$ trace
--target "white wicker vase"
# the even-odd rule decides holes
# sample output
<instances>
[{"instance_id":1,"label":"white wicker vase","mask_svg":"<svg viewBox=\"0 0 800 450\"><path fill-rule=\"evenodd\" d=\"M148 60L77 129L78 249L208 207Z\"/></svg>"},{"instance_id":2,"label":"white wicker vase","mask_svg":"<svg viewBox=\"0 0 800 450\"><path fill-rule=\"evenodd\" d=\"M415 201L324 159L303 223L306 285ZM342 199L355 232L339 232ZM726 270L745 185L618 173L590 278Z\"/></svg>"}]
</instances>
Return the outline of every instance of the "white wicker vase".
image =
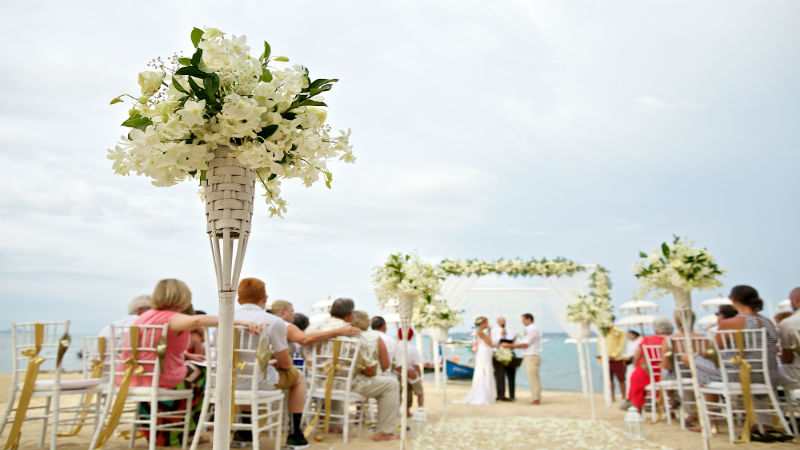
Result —
<instances>
[{"instance_id":1,"label":"white wicker vase","mask_svg":"<svg viewBox=\"0 0 800 450\"><path fill-rule=\"evenodd\" d=\"M447 327L441 326L443 327L438 327L438 340L441 342L446 342L448 338L449 332L449 328Z\"/></svg>"},{"instance_id":2,"label":"white wicker vase","mask_svg":"<svg viewBox=\"0 0 800 450\"><path fill-rule=\"evenodd\" d=\"M416 301L417 297L416 293L412 292L406 292L399 294L397 310L401 322L406 324L410 322L412 316L414 305Z\"/></svg>"},{"instance_id":3,"label":"white wicker vase","mask_svg":"<svg viewBox=\"0 0 800 450\"><path fill-rule=\"evenodd\" d=\"M582 338L587 339L591 336L591 323L588 321L583 321L585 322L581 322L581 334Z\"/></svg>"},{"instance_id":4,"label":"white wicker vase","mask_svg":"<svg viewBox=\"0 0 800 450\"><path fill-rule=\"evenodd\" d=\"M672 291L673 295L676 305L676 309L681 310L691 310L691 293L683 289L677 288L673 288Z\"/></svg>"},{"instance_id":5,"label":"white wicker vase","mask_svg":"<svg viewBox=\"0 0 800 450\"><path fill-rule=\"evenodd\" d=\"M239 238L241 234L249 234L251 227L255 186L255 170L243 166L232 154L232 149L227 146L219 146L215 152L216 156L210 163L204 183L205 193L207 225L207 231L210 235L221 238L227 229L230 233L230 238Z\"/></svg>"}]
</instances>

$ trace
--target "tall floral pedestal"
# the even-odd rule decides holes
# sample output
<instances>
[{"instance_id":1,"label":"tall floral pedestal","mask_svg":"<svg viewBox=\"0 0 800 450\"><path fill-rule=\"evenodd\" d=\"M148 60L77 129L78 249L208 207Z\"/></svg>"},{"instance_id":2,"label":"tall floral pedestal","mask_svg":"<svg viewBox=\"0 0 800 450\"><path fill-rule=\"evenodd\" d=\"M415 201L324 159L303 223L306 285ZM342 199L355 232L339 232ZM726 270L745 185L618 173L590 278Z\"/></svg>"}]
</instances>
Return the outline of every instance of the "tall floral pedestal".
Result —
<instances>
[{"instance_id":1,"label":"tall floral pedestal","mask_svg":"<svg viewBox=\"0 0 800 450\"><path fill-rule=\"evenodd\" d=\"M407 388L408 384L408 379L407 370L408 366L407 359L407 350L408 336L413 310L417 297L416 293L407 292L399 294L398 311L402 333L402 357L401 390L402 394L401 405L401 440L401 449L406 450L407 424L407 417L405 410L409 393Z\"/></svg>"},{"instance_id":2,"label":"tall floral pedestal","mask_svg":"<svg viewBox=\"0 0 800 450\"><path fill-rule=\"evenodd\" d=\"M691 337L692 333L691 318L692 309L690 292L679 288L673 288L672 292L676 306L676 313L681 323L681 327L684 331L685 345L688 357L692 383L693 392L695 397L698 411L698 421L700 425L704 450L710 449L709 436L709 431L706 426L706 421L702 418L706 417L706 409L705 400L701 392L697 378L695 355Z\"/></svg>"},{"instance_id":3,"label":"tall floral pedestal","mask_svg":"<svg viewBox=\"0 0 800 450\"><path fill-rule=\"evenodd\" d=\"M585 362L585 366L587 371L588 391L590 402L591 414L592 420L595 420L596 416L594 397L593 383L591 365L591 356L589 340L591 335L591 323L587 321L581 323L581 337L578 345L583 347L583 354L586 359Z\"/></svg>"},{"instance_id":4,"label":"tall floral pedestal","mask_svg":"<svg viewBox=\"0 0 800 450\"><path fill-rule=\"evenodd\" d=\"M232 154L232 149L226 146L220 146L215 153L215 157L209 164L209 168L204 184L205 190L207 229L211 246L219 294L219 322L217 334L217 350L216 396L213 450L226 450L230 448L230 427L231 415L223 412L231 411L232 358L233 354L233 326L234 300L251 227L255 180L255 172L241 165Z\"/></svg>"}]
</instances>

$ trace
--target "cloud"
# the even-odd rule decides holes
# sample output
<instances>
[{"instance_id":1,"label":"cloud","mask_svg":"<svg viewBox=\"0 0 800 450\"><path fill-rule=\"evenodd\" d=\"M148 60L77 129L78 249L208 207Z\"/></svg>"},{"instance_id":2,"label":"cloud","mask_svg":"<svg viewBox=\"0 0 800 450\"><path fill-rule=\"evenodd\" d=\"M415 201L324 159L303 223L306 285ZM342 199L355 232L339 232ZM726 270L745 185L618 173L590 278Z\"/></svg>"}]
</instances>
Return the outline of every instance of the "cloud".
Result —
<instances>
[{"instance_id":1,"label":"cloud","mask_svg":"<svg viewBox=\"0 0 800 450\"><path fill-rule=\"evenodd\" d=\"M684 101L669 101L650 95L645 95L636 98L634 102L636 105L644 109L657 111L662 110L682 109L689 110L698 110L705 109L706 105L694 102Z\"/></svg>"}]
</instances>

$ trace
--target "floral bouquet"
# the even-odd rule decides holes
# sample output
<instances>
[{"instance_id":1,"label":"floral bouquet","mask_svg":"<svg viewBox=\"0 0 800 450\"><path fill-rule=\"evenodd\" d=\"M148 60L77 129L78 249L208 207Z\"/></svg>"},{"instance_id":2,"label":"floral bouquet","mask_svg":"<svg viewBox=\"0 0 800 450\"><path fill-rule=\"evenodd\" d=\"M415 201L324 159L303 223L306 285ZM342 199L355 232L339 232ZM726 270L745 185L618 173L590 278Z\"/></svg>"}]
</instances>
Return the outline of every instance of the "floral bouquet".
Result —
<instances>
[{"instance_id":1,"label":"floral bouquet","mask_svg":"<svg viewBox=\"0 0 800 450\"><path fill-rule=\"evenodd\" d=\"M714 260L714 256L705 249L693 248L694 244L675 236L671 244L663 243L660 248L648 254L640 251L640 257L645 260L634 264L632 270L638 280L639 284L635 297L643 298L650 292L654 291L657 297L677 291L689 292L695 288L703 290L723 286L717 277L723 274L725 270L720 269Z\"/></svg>"},{"instance_id":2,"label":"floral bouquet","mask_svg":"<svg viewBox=\"0 0 800 450\"><path fill-rule=\"evenodd\" d=\"M373 274L373 281L375 285L375 293L381 307L385 307L388 301L398 297L402 293L413 293L425 300L427 304L432 303L434 296L439 293L441 282L443 278L440 269L424 262L415 254L403 254L399 253L391 255L384 264L376 267Z\"/></svg>"},{"instance_id":3,"label":"floral bouquet","mask_svg":"<svg viewBox=\"0 0 800 450\"><path fill-rule=\"evenodd\" d=\"M175 54L164 61L160 57L148 63L152 70L139 73L140 96L124 94L112 100L112 104L122 102L123 96L132 99L129 117L121 124L131 130L109 154L115 172L122 175L133 173L150 177L155 186L170 186L191 177L204 181L208 166L219 146L230 146L235 158L245 167L253 169L266 191L265 195L271 215L283 216L287 204L280 194L280 184L283 179L299 178L309 187L323 175L329 188L333 175L326 169L326 159L337 157L346 162L355 161L349 141L349 130L333 136L326 119L325 104L320 94L331 89L337 79L311 79L307 68L298 65L277 67L275 63L287 63L289 58L281 56L272 58L270 45L265 42L263 52L257 57L251 56L245 36L228 35L214 28L193 29L191 39L195 49L190 58Z\"/></svg>"},{"instance_id":4,"label":"floral bouquet","mask_svg":"<svg viewBox=\"0 0 800 450\"><path fill-rule=\"evenodd\" d=\"M593 302L585 296L579 296L577 301L567 306L567 310L566 314L567 320L571 322L584 323L588 322L596 325L601 329L610 329L613 323L612 309L609 300L602 298L596 298Z\"/></svg>"},{"instance_id":5,"label":"floral bouquet","mask_svg":"<svg viewBox=\"0 0 800 450\"><path fill-rule=\"evenodd\" d=\"M463 321L462 314L464 310L457 310L451 309L444 301L434 302L418 306L413 310L412 323L419 329L435 329L450 328L459 324Z\"/></svg>"},{"instance_id":6,"label":"floral bouquet","mask_svg":"<svg viewBox=\"0 0 800 450\"><path fill-rule=\"evenodd\" d=\"M514 355L512 350L508 348L503 347L499 347L494 350L493 356L497 361L506 366L513 360Z\"/></svg>"}]
</instances>

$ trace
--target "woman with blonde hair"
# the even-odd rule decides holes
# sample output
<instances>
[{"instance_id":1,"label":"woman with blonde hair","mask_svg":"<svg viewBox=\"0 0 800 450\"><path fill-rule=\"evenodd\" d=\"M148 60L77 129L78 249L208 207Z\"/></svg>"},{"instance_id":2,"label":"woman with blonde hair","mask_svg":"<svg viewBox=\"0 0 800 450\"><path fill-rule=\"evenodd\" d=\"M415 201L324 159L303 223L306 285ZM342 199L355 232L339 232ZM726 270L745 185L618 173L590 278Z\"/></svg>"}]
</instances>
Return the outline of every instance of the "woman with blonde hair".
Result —
<instances>
[{"instance_id":1,"label":"woman with blonde hair","mask_svg":"<svg viewBox=\"0 0 800 450\"><path fill-rule=\"evenodd\" d=\"M492 361L493 353L488 318L484 316L478 316L474 323L477 328L475 332L475 336L477 344L477 348L474 359L475 363L471 388L469 394L461 402L475 405L494 403L496 399L496 389Z\"/></svg>"},{"instance_id":2,"label":"woman with blonde hair","mask_svg":"<svg viewBox=\"0 0 800 450\"><path fill-rule=\"evenodd\" d=\"M206 326L214 327L218 326L218 317L209 315L195 315L183 314L191 305L191 291L185 283L176 279L163 279L158 282L151 297L151 309L139 316L133 325L159 325L168 324L168 332L166 338L166 349L159 379L159 387L166 389L193 389L191 432L195 430L203 399L204 379L196 380L191 384L186 381L187 371L185 353L190 343L190 331ZM181 446L182 431L158 431L156 435L156 446ZM186 408L185 400L159 402L158 411L178 411ZM130 386L150 386L152 382L151 376L133 375ZM235 320L234 325L248 327L251 333L258 334L261 327L258 323ZM150 403L141 403L139 409L140 415L149 415ZM153 352L139 351L140 359L155 359ZM123 354L120 359L124 360L131 356ZM159 419L160 423L171 419ZM161 336L155 336L157 341Z\"/></svg>"}]
</instances>

